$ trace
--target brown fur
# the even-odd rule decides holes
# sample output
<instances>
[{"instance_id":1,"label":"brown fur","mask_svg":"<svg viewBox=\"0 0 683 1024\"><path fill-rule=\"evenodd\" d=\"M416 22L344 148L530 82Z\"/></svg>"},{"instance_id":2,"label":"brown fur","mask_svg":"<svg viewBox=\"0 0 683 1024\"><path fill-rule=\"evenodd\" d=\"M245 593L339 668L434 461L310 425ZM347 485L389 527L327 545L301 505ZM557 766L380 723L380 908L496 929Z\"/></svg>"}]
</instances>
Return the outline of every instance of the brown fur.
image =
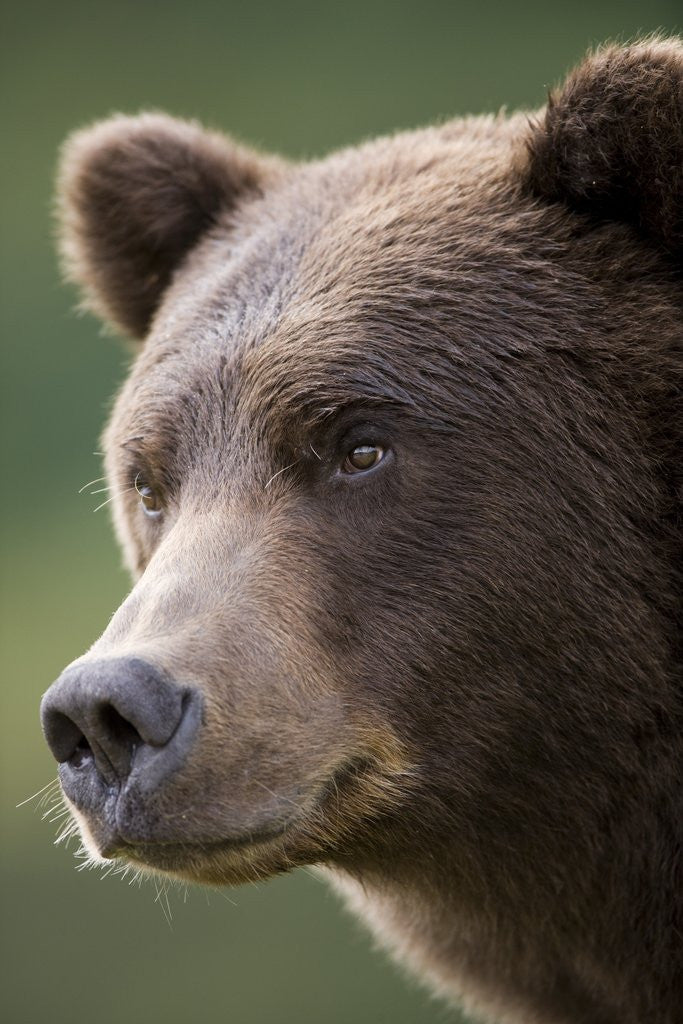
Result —
<instances>
[{"instance_id":1,"label":"brown fur","mask_svg":"<svg viewBox=\"0 0 683 1024\"><path fill-rule=\"evenodd\" d=\"M502 1021L586 1024L678 1024L682 1020L680 543L681 229L683 218L682 46L654 40L589 56L539 117L476 118L378 140L300 167L271 162L167 117L114 119L69 143L60 181L67 266L96 310L146 341L116 404L105 441L118 532L139 582L86 659L132 653L203 689L206 719L194 756L149 803L130 808L119 846L106 852L190 879L232 883L305 863L323 863L385 943L440 991ZM367 477L340 473L346 451L367 439L392 453ZM141 513L135 482L141 472L162 496L164 515L152 522ZM228 841L275 820L287 823L284 835L236 847ZM88 820L91 848L100 853L97 820Z\"/></svg>"}]
</instances>

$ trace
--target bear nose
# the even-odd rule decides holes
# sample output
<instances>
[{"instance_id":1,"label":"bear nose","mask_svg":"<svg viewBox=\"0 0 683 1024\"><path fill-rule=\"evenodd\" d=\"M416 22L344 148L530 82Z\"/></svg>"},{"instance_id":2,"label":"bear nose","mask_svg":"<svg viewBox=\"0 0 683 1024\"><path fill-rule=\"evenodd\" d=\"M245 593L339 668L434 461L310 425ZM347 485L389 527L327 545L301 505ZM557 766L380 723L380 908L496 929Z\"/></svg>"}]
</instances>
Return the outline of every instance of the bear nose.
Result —
<instances>
[{"instance_id":1,"label":"bear nose","mask_svg":"<svg viewBox=\"0 0 683 1024\"><path fill-rule=\"evenodd\" d=\"M130 773L133 760L139 748L166 748L178 730L189 703L189 693L168 680L156 667L134 656L82 662L67 669L44 695L41 706L42 725L46 740L56 760L76 771L94 765L103 779L110 785L123 781ZM179 751L175 751L173 761L177 763Z\"/></svg>"}]
</instances>

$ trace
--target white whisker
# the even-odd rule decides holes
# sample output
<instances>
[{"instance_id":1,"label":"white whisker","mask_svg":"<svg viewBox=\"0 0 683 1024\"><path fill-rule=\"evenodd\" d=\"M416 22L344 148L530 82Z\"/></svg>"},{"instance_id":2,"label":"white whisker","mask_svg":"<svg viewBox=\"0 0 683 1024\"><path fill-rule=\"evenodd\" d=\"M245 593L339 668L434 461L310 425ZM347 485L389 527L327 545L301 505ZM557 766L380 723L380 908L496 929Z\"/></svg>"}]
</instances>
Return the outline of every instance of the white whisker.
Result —
<instances>
[{"instance_id":1,"label":"white whisker","mask_svg":"<svg viewBox=\"0 0 683 1024\"><path fill-rule=\"evenodd\" d=\"M79 494L94 484L104 481L107 478L103 476L104 477L96 478L88 482L81 487L78 492Z\"/></svg>"},{"instance_id":2,"label":"white whisker","mask_svg":"<svg viewBox=\"0 0 683 1024\"><path fill-rule=\"evenodd\" d=\"M264 489L267 489L274 479L275 479L287 470L291 468L301 460L299 458L292 463L284 467L278 471L270 478L266 484Z\"/></svg>"},{"instance_id":3,"label":"white whisker","mask_svg":"<svg viewBox=\"0 0 683 1024\"><path fill-rule=\"evenodd\" d=\"M154 880L154 884L156 892L156 897L154 902L158 903L170 928L172 929L172 916L170 907L170 903L168 899L168 890L166 884L162 881Z\"/></svg>"},{"instance_id":4,"label":"white whisker","mask_svg":"<svg viewBox=\"0 0 683 1024\"><path fill-rule=\"evenodd\" d=\"M59 784L59 780L56 778L51 780L34 794L23 800L15 806L19 808L32 801L42 794L47 797L47 791Z\"/></svg>"},{"instance_id":5,"label":"white whisker","mask_svg":"<svg viewBox=\"0 0 683 1024\"><path fill-rule=\"evenodd\" d=\"M113 494L94 509L93 511L96 512L108 504L117 497L124 495L135 488L130 487L118 492L116 492Z\"/></svg>"}]
</instances>

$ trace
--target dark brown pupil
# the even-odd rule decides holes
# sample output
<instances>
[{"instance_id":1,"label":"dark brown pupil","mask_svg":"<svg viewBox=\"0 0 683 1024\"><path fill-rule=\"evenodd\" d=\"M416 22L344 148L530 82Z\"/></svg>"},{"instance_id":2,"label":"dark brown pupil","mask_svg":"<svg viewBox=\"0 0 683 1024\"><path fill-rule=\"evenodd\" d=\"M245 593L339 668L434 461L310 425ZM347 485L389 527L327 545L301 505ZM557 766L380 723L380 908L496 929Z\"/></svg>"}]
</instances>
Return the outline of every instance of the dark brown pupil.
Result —
<instances>
[{"instance_id":1,"label":"dark brown pupil","mask_svg":"<svg viewBox=\"0 0 683 1024\"><path fill-rule=\"evenodd\" d=\"M360 445L353 449L347 457L348 462L353 469L360 471L366 470L371 468L382 458L382 449L377 446L369 445Z\"/></svg>"},{"instance_id":2,"label":"dark brown pupil","mask_svg":"<svg viewBox=\"0 0 683 1024\"><path fill-rule=\"evenodd\" d=\"M160 503L158 494L151 486L143 482L137 481L135 486L144 509L148 512L155 512L160 510Z\"/></svg>"}]
</instances>

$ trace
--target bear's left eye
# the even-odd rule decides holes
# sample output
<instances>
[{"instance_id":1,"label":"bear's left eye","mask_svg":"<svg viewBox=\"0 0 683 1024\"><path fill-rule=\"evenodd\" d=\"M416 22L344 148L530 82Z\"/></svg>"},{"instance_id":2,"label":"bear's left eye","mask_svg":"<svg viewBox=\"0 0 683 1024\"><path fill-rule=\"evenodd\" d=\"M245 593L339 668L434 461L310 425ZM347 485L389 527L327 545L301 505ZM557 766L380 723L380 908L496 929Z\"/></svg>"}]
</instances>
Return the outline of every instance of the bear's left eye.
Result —
<instances>
[{"instance_id":1,"label":"bear's left eye","mask_svg":"<svg viewBox=\"0 0 683 1024\"><path fill-rule=\"evenodd\" d=\"M135 489L140 497L140 503L146 515L152 518L158 518L162 512L162 504L159 492L146 482L142 476L138 474L135 479Z\"/></svg>"},{"instance_id":2,"label":"bear's left eye","mask_svg":"<svg viewBox=\"0 0 683 1024\"><path fill-rule=\"evenodd\" d=\"M375 467L384 458L385 450L380 446L368 444L364 444L354 447L347 455L343 464L343 471L346 473L355 474L365 472Z\"/></svg>"}]
</instances>

